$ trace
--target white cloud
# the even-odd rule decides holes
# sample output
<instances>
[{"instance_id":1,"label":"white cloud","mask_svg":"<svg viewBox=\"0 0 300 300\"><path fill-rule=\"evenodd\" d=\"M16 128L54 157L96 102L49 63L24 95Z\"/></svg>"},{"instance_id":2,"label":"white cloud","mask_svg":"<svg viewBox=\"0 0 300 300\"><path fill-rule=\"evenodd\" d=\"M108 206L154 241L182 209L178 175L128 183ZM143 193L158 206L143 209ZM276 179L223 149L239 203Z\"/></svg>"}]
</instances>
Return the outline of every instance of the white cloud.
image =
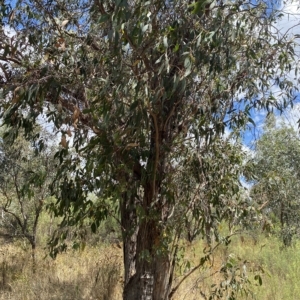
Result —
<instances>
[{"instance_id":1,"label":"white cloud","mask_svg":"<svg viewBox=\"0 0 300 300\"><path fill-rule=\"evenodd\" d=\"M296 103L293 107L289 109L282 113L282 115L281 115L276 118L276 122L278 126L283 125L294 128L295 131L299 131L299 127L298 122L300 119L300 103Z\"/></svg>"},{"instance_id":2,"label":"white cloud","mask_svg":"<svg viewBox=\"0 0 300 300\"><path fill-rule=\"evenodd\" d=\"M6 36L10 38L16 35L16 31L14 29L7 25L3 26L2 28L5 35Z\"/></svg>"},{"instance_id":3,"label":"white cloud","mask_svg":"<svg viewBox=\"0 0 300 300\"><path fill-rule=\"evenodd\" d=\"M251 188L253 185L253 184L246 181L245 179L241 178L240 183L241 181L241 184L244 188L244 192L246 196L249 196L249 192Z\"/></svg>"},{"instance_id":4,"label":"white cloud","mask_svg":"<svg viewBox=\"0 0 300 300\"><path fill-rule=\"evenodd\" d=\"M300 20L300 9L299 5L296 1L290 0L280 8L281 11L284 15L278 23L277 21L277 27L283 35L284 34L290 34L288 35L295 34L300 34L300 26L299 28Z\"/></svg>"},{"instance_id":5,"label":"white cloud","mask_svg":"<svg viewBox=\"0 0 300 300\"><path fill-rule=\"evenodd\" d=\"M275 25L274 30L278 35L278 38L285 37L287 40L296 42L296 46L294 49L295 53L295 57L296 65L293 65L288 77L290 80L294 81L294 85L298 83L295 74L295 67L299 67L300 45L300 6L298 1L292 0L287 0L282 6L279 10L283 15L280 20L279 19ZM272 91L275 96L280 97L281 91L277 86L273 86ZM298 37L299 34L299 39Z\"/></svg>"},{"instance_id":6,"label":"white cloud","mask_svg":"<svg viewBox=\"0 0 300 300\"><path fill-rule=\"evenodd\" d=\"M300 4L299 0L289 0L278 9L284 14L277 22L273 28L273 33L278 36L278 40L279 39L284 36L289 40L294 40L298 45L295 49L295 60L297 65L292 66L292 69L289 74L287 74L288 79L292 81L296 87L299 83L295 75L295 69L293 68L299 67L300 47ZM255 110L252 114L252 118L256 125L252 132L249 131L245 133L246 137L246 143L251 145L262 134L264 121L268 112L264 111ZM280 116L277 117L277 124L283 123L294 128L298 130L298 126L297 122L300 118L300 104L295 104L294 107L289 109ZM269 88L275 98L276 97L278 101L281 101L282 93L281 89L278 86L274 85ZM252 138L249 136L253 135ZM296 36L299 35L299 38Z\"/></svg>"},{"instance_id":7,"label":"white cloud","mask_svg":"<svg viewBox=\"0 0 300 300\"><path fill-rule=\"evenodd\" d=\"M249 147L245 145L242 145L242 151L246 154L249 159L249 157L251 158L253 157L255 152Z\"/></svg>"}]
</instances>

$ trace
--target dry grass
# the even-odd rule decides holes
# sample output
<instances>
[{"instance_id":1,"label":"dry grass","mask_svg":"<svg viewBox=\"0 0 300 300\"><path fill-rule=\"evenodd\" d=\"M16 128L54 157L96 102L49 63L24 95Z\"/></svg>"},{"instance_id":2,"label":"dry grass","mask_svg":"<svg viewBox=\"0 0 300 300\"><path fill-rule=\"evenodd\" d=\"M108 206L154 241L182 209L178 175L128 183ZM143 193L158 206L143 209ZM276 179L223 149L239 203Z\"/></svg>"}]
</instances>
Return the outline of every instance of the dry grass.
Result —
<instances>
[{"instance_id":1,"label":"dry grass","mask_svg":"<svg viewBox=\"0 0 300 300\"><path fill-rule=\"evenodd\" d=\"M107 247L88 248L84 251L69 252L59 255L55 261L48 257L45 259L46 251L39 250L37 254L37 266L35 274L32 271L30 253L19 248L14 245L6 245L1 247L0 254L0 299L27 300L47 300L51 299L56 300L83 300L87 299L91 300L96 299L102 300L117 299L121 299L121 288L122 284L121 273L121 250L110 247L108 250Z\"/></svg>"},{"instance_id":2,"label":"dry grass","mask_svg":"<svg viewBox=\"0 0 300 300\"><path fill-rule=\"evenodd\" d=\"M26 247L19 244L2 244L0 251L0 300L44 300L49 299L60 300L117 300L122 299L122 250L116 247L99 245L95 247L87 246L84 251L71 251L59 255L56 260L46 257L47 251L39 249L37 253L37 266L36 273L32 272L30 253ZM299 299L299 288L298 279L300 275L299 260L300 242L288 249L282 249L279 241L275 238L260 237L256 242L252 238L236 237L229 248L221 246L216 252L212 260L205 263L203 268L196 271L182 284L175 295L174 300L198 300L207 299L211 292L212 284L221 282L222 278L218 271L229 257L240 258L236 261L251 260L258 263L247 264L247 272L257 299L264 300L274 299L279 300L284 299L295 300ZM184 245L186 249L185 255L191 263L191 267L199 262L199 257L203 256L203 245L201 241L192 245L188 244ZM260 264L265 271L262 287L256 287L253 278ZM182 276L177 268L175 282L181 280ZM252 298L240 294L236 299L243 300ZM181 258L182 271L189 266Z\"/></svg>"},{"instance_id":3,"label":"dry grass","mask_svg":"<svg viewBox=\"0 0 300 300\"><path fill-rule=\"evenodd\" d=\"M85 251L71 251L61 254L54 260L47 256L47 252L42 250L37 250L37 265L35 274L32 270L30 250L15 244L6 244L0 248L0 299L27 300L42 300L47 299L60 300L83 300L87 299L91 300L95 299L104 300L117 300L122 299L122 253L119 248L111 246L86 247ZM216 279L215 275L216 271L220 266L228 253L220 251L215 257L213 266L208 262L203 268L198 270L183 283L174 296L174 300L195 300L206 299L200 295L209 294L211 285ZM193 245L185 244L185 255L187 260L196 263L203 252L203 245L201 241ZM181 279L180 270L176 270L176 278L177 282ZM186 266L183 259L182 261L182 271Z\"/></svg>"},{"instance_id":4,"label":"dry grass","mask_svg":"<svg viewBox=\"0 0 300 300\"><path fill-rule=\"evenodd\" d=\"M112 246L104 246L90 247L88 245L84 251L71 251L61 254L54 261L50 258L45 250L38 249L37 254L37 265L35 274L32 271L32 267L30 253L29 249L19 244L7 244L0 247L0 299L27 300L42 300L47 299L60 300L83 300L87 299L92 300L117 300L122 299L122 252L119 248ZM175 300L183 299L194 300L203 299L198 291L207 290L211 279L204 279L214 272L210 267L205 270L200 270L194 273L181 287L175 295ZM194 253L198 251L202 251L202 243L197 243L195 248L189 245L186 252L189 260L195 260ZM181 277L178 270L178 281Z\"/></svg>"}]
</instances>

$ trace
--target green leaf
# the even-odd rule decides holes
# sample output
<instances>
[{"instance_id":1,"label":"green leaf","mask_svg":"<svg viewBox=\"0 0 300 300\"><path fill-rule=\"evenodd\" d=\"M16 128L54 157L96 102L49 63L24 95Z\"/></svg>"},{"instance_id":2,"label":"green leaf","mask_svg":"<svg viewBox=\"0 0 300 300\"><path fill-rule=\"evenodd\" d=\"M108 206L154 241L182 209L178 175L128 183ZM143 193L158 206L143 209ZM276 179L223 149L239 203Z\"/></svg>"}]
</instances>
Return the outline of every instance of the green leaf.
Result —
<instances>
[{"instance_id":1,"label":"green leaf","mask_svg":"<svg viewBox=\"0 0 300 300\"><path fill-rule=\"evenodd\" d=\"M103 14L105 15L101 15L101 16L98 20L99 23L103 23L107 22L110 18L110 15L108 14Z\"/></svg>"},{"instance_id":2,"label":"green leaf","mask_svg":"<svg viewBox=\"0 0 300 300\"><path fill-rule=\"evenodd\" d=\"M180 47L178 43L176 43L175 48L174 46L173 52L177 52L178 51Z\"/></svg>"},{"instance_id":3,"label":"green leaf","mask_svg":"<svg viewBox=\"0 0 300 300\"><path fill-rule=\"evenodd\" d=\"M258 282L261 287L262 283L262 279L261 276L257 274L257 276L256 274L254 278L257 282L258 280Z\"/></svg>"},{"instance_id":4,"label":"green leaf","mask_svg":"<svg viewBox=\"0 0 300 300\"><path fill-rule=\"evenodd\" d=\"M209 4L210 4L210 0L199 0L189 5L193 10L192 11L193 14L199 14L199 13L204 11L206 5Z\"/></svg>"}]
</instances>

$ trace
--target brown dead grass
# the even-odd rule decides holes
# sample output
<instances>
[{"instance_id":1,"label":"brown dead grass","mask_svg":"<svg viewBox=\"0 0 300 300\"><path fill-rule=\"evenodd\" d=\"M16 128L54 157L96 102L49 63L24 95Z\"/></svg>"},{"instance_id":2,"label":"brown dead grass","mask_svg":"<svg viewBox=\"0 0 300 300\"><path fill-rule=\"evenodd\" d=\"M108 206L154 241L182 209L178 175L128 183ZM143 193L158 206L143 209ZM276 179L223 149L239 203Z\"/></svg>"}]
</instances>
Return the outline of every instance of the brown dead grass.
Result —
<instances>
[{"instance_id":1,"label":"brown dead grass","mask_svg":"<svg viewBox=\"0 0 300 300\"><path fill-rule=\"evenodd\" d=\"M70 251L61 254L54 260L47 256L46 250L39 249L37 252L37 265L35 274L32 271L30 252L26 247L20 247L20 244L7 244L0 247L0 300L5 300L9 299L16 300L97 300L122 300L122 250L113 246L105 246L89 247L88 245L84 251ZM175 300L184 299L193 300L204 299L199 292L206 287L205 279L212 271L209 267L206 271L199 270L192 275L179 289L174 298ZM187 246L187 250L188 260L195 260L194 253L195 249L191 246ZM178 270L177 275L177 280L182 279Z\"/></svg>"},{"instance_id":2,"label":"brown dead grass","mask_svg":"<svg viewBox=\"0 0 300 300\"><path fill-rule=\"evenodd\" d=\"M122 282L121 273L121 265L122 259L120 249L112 247L107 248L103 246L88 248L83 251L69 251L58 256L56 260L46 257L47 253L41 249L37 253L37 265L35 274L32 272L32 268L30 256L30 252L25 251L14 245L5 245L0 248L0 299L27 300L83 300L87 299L92 300L96 299L103 300L116 299L121 299Z\"/></svg>"},{"instance_id":3,"label":"brown dead grass","mask_svg":"<svg viewBox=\"0 0 300 300\"><path fill-rule=\"evenodd\" d=\"M0 247L0 300L5 300L9 299L18 300L97 300L122 300L122 287L123 281L122 276L123 272L122 267L122 251L114 245L108 246L100 245L93 247L87 246L84 251L69 251L60 255L54 260L49 257L46 250L39 249L37 252L37 265L35 274L32 271L31 259L29 249L15 244L5 244ZM220 276L217 272L221 267L231 253L229 249L221 247L215 254L211 261L206 262L204 266L193 273L180 287L174 296L174 300L198 300L209 299L202 295L208 296L211 291L211 285L221 280ZM198 264L200 258L204 256L203 251L204 245L201 241L194 244L184 244L186 260L191 262L190 266L186 265L182 258L182 269L177 269L174 283L179 282L183 275L184 271Z\"/></svg>"}]
</instances>

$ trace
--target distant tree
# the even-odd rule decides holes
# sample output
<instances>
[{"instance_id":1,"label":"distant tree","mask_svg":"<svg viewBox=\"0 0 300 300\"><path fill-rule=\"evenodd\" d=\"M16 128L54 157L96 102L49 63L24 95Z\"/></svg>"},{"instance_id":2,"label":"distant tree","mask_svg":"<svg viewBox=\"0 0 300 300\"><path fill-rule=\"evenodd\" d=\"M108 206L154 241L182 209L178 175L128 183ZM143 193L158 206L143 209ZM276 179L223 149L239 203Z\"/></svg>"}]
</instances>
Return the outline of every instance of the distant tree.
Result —
<instances>
[{"instance_id":1,"label":"distant tree","mask_svg":"<svg viewBox=\"0 0 300 300\"><path fill-rule=\"evenodd\" d=\"M252 173L250 182L254 185L251 188L251 196L265 214L274 221L280 224L283 241L285 245L290 245L292 240L292 236L297 232L300 224L300 201L299 197L300 181L300 172L299 168L300 162L300 140L299 135L294 129L283 124L277 125L274 115L270 115L266 122L263 135L257 140L253 159L250 160L249 165Z\"/></svg>"},{"instance_id":2,"label":"distant tree","mask_svg":"<svg viewBox=\"0 0 300 300\"><path fill-rule=\"evenodd\" d=\"M53 179L55 167L53 156L53 147L49 146L37 152L36 146L27 141L20 135L12 146L10 137L3 134L0 140L0 210L2 210L1 223L2 230L8 235L15 238L26 238L31 246L32 252L33 268L35 268L35 253L37 241L37 232L40 215L44 209L50 194L49 186ZM44 140L47 135L44 131Z\"/></svg>"},{"instance_id":3,"label":"distant tree","mask_svg":"<svg viewBox=\"0 0 300 300\"><path fill-rule=\"evenodd\" d=\"M207 233L220 222L230 219L233 213L240 210L239 193L239 155L228 140L221 141L226 128L237 133L251 121L251 111L277 109L282 110L294 100L295 86L288 75L295 66L294 39L275 30L275 22L281 17L275 1L218 0L214 1L112 0L98 1L76 0L49 1L43 0L17 1L13 9L2 1L1 20L4 26L0 34L1 99L0 106L4 122L10 127L12 136L16 136L21 127L29 135L39 116L44 115L61 133L61 149L57 155L61 162L52 190L58 201L52 208L55 214L64 216L62 226L80 224L87 215L92 220L91 227L94 232L109 213L106 205L97 205L88 199L89 193L97 192L102 199L110 199L119 206L124 253L124 300L154 299L170 299L178 287L174 283L174 270L177 260L179 241L189 224L196 224L198 233ZM269 89L275 86L281 90L281 98L277 100ZM8 28L12 31L11 35L4 33ZM55 238L52 245L56 246L59 240ZM70 153L72 144L76 152Z\"/></svg>"}]
</instances>

